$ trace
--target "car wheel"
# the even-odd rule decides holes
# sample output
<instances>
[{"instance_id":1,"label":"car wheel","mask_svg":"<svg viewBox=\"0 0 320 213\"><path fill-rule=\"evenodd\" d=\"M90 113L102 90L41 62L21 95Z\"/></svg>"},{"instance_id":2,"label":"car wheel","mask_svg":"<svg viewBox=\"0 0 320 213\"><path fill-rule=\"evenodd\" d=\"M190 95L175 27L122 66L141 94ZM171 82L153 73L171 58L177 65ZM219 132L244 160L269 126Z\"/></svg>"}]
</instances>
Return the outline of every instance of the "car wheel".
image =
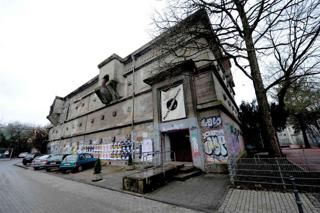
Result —
<instances>
[{"instance_id":1,"label":"car wheel","mask_svg":"<svg viewBox=\"0 0 320 213\"><path fill-rule=\"evenodd\" d=\"M81 172L83 170L82 166L79 166L77 169L78 172Z\"/></svg>"},{"instance_id":2,"label":"car wheel","mask_svg":"<svg viewBox=\"0 0 320 213\"><path fill-rule=\"evenodd\" d=\"M23 165L26 165L28 163L24 162L23 161Z\"/></svg>"},{"instance_id":3,"label":"car wheel","mask_svg":"<svg viewBox=\"0 0 320 213\"><path fill-rule=\"evenodd\" d=\"M47 167L46 172L50 172L50 169L48 168Z\"/></svg>"},{"instance_id":4,"label":"car wheel","mask_svg":"<svg viewBox=\"0 0 320 213\"><path fill-rule=\"evenodd\" d=\"M33 167L34 170L38 170L38 168L37 167Z\"/></svg>"}]
</instances>

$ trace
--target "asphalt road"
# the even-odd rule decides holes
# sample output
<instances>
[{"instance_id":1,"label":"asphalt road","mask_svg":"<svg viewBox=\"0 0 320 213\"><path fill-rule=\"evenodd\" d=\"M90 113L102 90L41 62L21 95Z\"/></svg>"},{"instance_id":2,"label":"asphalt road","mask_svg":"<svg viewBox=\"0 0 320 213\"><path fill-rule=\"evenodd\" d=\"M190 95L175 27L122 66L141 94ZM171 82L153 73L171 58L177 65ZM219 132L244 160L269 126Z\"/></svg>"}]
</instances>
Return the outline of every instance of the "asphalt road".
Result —
<instances>
[{"instance_id":1,"label":"asphalt road","mask_svg":"<svg viewBox=\"0 0 320 213\"><path fill-rule=\"evenodd\" d=\"M182 212L186 213L195 211L154 201L139 197L96 187L89 185L68 180L48 174L39 172L35 172L14 166L15 160L9 161L0 161L0 213L59 213L78 212L76 213L120 212Z\"/></svg>"}]
</instances>

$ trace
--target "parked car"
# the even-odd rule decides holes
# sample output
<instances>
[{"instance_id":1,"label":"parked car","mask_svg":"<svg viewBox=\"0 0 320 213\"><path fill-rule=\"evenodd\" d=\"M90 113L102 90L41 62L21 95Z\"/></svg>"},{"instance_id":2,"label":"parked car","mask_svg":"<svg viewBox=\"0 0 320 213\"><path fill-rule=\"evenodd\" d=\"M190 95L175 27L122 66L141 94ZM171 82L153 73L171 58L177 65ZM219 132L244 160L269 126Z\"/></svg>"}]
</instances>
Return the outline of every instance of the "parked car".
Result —
<instances>
[{"instance_id":1,"label":"parked car","mask_svg":"<svg viewBox=\"0 0 320 213\"><path fill-rule=\"evenodd\" d=\"M94 158L91 154L87 153L83 153L79 154L71 155L66 156L59 166L60 170L64 173L67 171L71 170L72 172L81 171L86 168L88 168L93 167L97 159L98 158Z\"/></svg>"},{"instance_id":2,"label":"parked car","mask_svg":"<svg viewBox=\"0 0 320 213\"><path fill-rule=\"evenodd\" d=\"M18 156L19 158L23 158L27 156L26 155L29 153L27 152L21 152Z\"/></svg>"},{"instance_id":3,"label":"parked car","mask_svg":"<svg viewBox=\"0 0 320 213\"><path fill-rule=\"evenodd\" d=\"M35 158L39 156L43 156L42 155L41 153L30 153L28 154L24 157L22 161L23 165L27 165L28 163L30 164L34 159Z\"/></svg>"},{"instance_id":4,"label":"parked car","mask_svg":"<svg viewBox=\"0 0 320 213\"><path fill-rule=\"evenodd\" d=\"M68 154L56 154L52 155L49 159L48 157L47 162L45 166L47 172L48 172L54 169L59 169L59 167L61 163L66 156L68 156Z\"/></svg>"},{"instance_id":5,"label":"parked car","mask_svg":"<svg viewBox=\"0 0 320 213\"><path fill-rule=\"evenodd\" d=\"M35 157L31 164L35 171L36 170L45 168L46 163L47 165L47 159L52 155L45 155L41 156Z\"/></svg>"}]
</instances>

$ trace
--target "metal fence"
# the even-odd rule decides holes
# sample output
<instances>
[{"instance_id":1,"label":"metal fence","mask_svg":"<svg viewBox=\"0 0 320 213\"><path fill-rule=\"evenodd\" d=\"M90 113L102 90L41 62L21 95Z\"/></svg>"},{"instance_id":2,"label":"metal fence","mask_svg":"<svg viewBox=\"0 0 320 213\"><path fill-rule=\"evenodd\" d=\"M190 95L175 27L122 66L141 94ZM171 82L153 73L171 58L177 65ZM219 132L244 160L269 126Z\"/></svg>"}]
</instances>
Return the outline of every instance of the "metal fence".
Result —
<instances>
[{"instance_id":1,"label":"metal fence","mask_svg":"<svg viewBox=\"0 0 320 213\"><path fill-rule=\"evenodd\" d=\"M298 158L260 158L256 157L254 158L243 158L239 159L233 158L229 158L228 165L229 172L231 183L237 186L244 186L250 188L269 188L291 189L292 185L290 178L295 177L296 186L301 190L312 191L320 191L320 164L318 161L320 157L314 159L310 158L306 159Z\"/></svg>"}]
</instances>

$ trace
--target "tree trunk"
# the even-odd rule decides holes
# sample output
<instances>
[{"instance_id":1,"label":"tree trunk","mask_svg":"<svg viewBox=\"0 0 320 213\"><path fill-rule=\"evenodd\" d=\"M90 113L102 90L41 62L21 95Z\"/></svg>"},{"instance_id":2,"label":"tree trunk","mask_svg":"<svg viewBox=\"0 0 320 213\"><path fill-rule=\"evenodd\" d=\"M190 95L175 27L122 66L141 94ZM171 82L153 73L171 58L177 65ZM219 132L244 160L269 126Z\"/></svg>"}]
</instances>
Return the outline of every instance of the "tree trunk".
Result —
<instances>
[{"instance_id":1,"label":"tree trunk","mask_svg":"<svg viewBox=\"0 0 320 213\"><path fill-rule=\"evenodd\" d=\"M282 156L281 151L276 137L276 133L274 128L272 124L272 120L270 112L270 109L263 83L259 66L252 37L252 33L250 27L244 8L240 1L235 1L241 20L243 27L243 34L247 51L249 64L251 71L251 75L253 82L255 90L257 101L261 115L262 127L262 136L265 144L268 148L268 150L271 156Z\"/></svg>"},{"instance_id":2,"label":"tree trunk","mask_svg":"<svg viewBox=\"0 0 320 213\"><path fill-rule=\"evenodd\" d=\"M305 146L305 148L311 148L311 146L308 139L307 132L306 132L307 130L306 125L303 119L299 114L297 117L300 128L302 132L304 142Z\"/></svg>"},{"instance_id":3,"label":"tree trunk","mask_svg":"<svg viewBox=\"0 0 320 213\"><path fill-rule=\"evenodd\" d=\"M269 149L269 151L270 155L275 156L281 156L281 151L278 142L276 138L276 133L274 128L272 124L272 119L271 117L269 105L266 94L264 91L264 88L258 63L254 49L253 51L248 51L248 54L251 72L251 77L252 75L255 90L257 101L261 115L262 127L262 132L264 143ZM252 47L250 48L249 46L249 49L253 49ZM251 43L253 42L249 42L249 44Z\"/></svg>"}]
</instances>

